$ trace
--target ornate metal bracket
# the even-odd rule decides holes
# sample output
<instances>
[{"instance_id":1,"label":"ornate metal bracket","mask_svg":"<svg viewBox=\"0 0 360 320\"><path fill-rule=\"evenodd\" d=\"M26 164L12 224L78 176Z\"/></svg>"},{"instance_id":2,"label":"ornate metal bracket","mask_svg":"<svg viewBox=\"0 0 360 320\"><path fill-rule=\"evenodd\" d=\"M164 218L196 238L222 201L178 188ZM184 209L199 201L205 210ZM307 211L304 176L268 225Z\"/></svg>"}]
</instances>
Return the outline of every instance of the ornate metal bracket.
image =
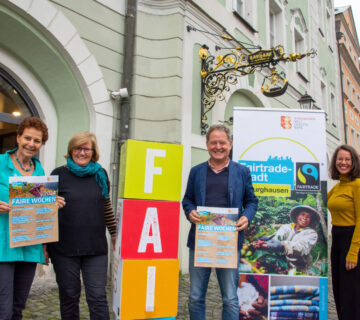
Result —
<instances>
[{"instance_id":1,"label":"ornate metal bracket","mask_svg":"<svg viewBox=\"0 0 360 320\"><path fill-rule=\"evenodd\" d=\"M224 100L226 95L230 90L230 85L236 85L238 81L238 77L245 76L254 73L256 69L259 71L265 68L269 68L271 72L267 77L265 75L261 90L265 96L272 97L282 95L286 91L288 84L285 73L277 71L275 67L280 61L287 62L294 62L306 57L313 57L317 55L316 50L312 49L306 53L293 53L288 56L285 55L283 47L279 45L269 50L259 50L254 53L247 53L241 45L231 50L228 54L215 56L209 55L209 48L204 44L199 52L201 60L201 76L202 80L201 87L201 134L205 135L208 128L207 119L207 115L214 106L216 102Z\"/></svg>"},{"instance_id":2,"label":"ornate metal bracket","mask_svg":"<svg viewBox=\"0 0 360 320\"><path fill-rule=\"evenodd\" d=\"M196 31L212 35L226 40L238 42L239 46L232 48L222 48L218 46L215 47L216 51L224 49L231 51L224 55L213 56L208 53L209 48L204 44L199 52L201 60L201 134L205 135L208 128L206 121L208 112L214 107L216 101L223 101L227 92L230 91L230 85L236 85L240 76L245 76L253 73L257 70L260 71L264 68L270 69L270 74L265 76L261 88L262 93L266 96L271 97L279 96L285 93L288 86L285 73L283 72L278 73L275 67L280 61L287 62L295 62L305 57L315 57L317 53L315 49L311 49L308 53L292 53L288 56L285 55L283 47L279 45L269 50L264 50L259 46L235 40L231 36L223 34L221 35L204 30L200 30L188 24L187 31ZM251 54L250 50L259 50Z\"/></svg>"}]
</instances>

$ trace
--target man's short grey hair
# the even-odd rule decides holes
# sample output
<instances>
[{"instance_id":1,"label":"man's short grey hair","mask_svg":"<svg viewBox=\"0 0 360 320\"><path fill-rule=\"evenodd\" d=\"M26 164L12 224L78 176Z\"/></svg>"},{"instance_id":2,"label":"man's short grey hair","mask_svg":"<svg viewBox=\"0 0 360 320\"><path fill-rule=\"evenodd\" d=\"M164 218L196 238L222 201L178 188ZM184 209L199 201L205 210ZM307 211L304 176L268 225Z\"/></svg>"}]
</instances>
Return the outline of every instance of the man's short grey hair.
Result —
<instances>
[{"instance_id":1,"label":"man's short grey hair","mask_svg":"<svg viewBox=\"0 0 360 320\"><path fill-rule=\"evenodd\" d=\"M231 143L232 139L232 135L231 132L229 128L222 124L213 124L215 125L211 125L207 132L206 137L206 142L210 141L209 140L210 134L215 130L224 131L227 136L228 139Z\"/></svg>"}]
</instances>

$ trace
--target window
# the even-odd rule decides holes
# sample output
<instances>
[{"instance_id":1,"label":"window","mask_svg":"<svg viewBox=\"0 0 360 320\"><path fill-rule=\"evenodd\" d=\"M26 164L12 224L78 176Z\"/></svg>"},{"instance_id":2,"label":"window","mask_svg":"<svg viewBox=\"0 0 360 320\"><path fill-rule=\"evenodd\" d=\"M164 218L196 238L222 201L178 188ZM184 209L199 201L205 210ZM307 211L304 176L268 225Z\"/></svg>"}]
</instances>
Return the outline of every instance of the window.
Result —
<instances>
[{"instance_id":1,"label":"window","mask_svg":"<svg viewBox=\"0 0 360 320\"><path fill-rule=\"evenodd\" d=\"M297 29L294 29L295 47L295 52L299 53L303 53L305 52L305 48L304 39L300 33ZM296 69L298 73L299 71L302 75L306 76L307 72L306 71L306 59L296 60Z\"/></svg>"},{"instance_id":2,"label":"window","mask_svg":"<svg viewBox=\"0 0 360 320\"><path fill-rule=\"evenodd\" d=\"M351 142L350 144L354 147L356 148L355 135L355 131L353 127L351 127Z\"/></svg>"},{"instance_id":3,"label":"window","mask_svg":"<svg viewBox=\"0 0 360 320\"><path fill-rule=\"evenodd\" d=\"M328 7L326 10L326 11L327 29L326 27L327 31L328 43L331 43L333 37L333 33L334 27L332 23L332 16Z\"/></svg>"},{"instance_id":4,"label":"window","mask_svg":"<svg viewBox=\"0 0 360 320\"><path fill-rule=\"evenodd\" d=\"M319 30L322 36L324 37L324 32L323 19L323 15L322 0L317 0L317 14L319 25Z\"/></svg>"},{"instance_id":5,"label":"window","mask_svg":"<svg viewBox=\"0 0 360 320\"><path fill-rule=\"evenodd\" d=\"M349 100L351 96L351 87L349 79L347 79L347 87L346 94L348 98Z\"/></svg>"},{"instance_id":6,"label":"window","mask_svg":"<svg viewBox=\"0 0 360 320\"><path fill-rule=\"evenodd\" d=\"M327 99L326 87L325 83L321 81L321 105L322 109L326 112L328 112Z\"/></svg>"},{"instance_id":7,"label":"window","mask_svg":"<svg viewBox=\"0 0 360 320\"><path fill-rule=\"evenodd\" d=\"M270 0L269 3L269 41L270 47L272 48L280 44L284 46L283 39L283 34L284 26L282 13L282 9L277 3L275 0Z\"/></svg>"},{"instance_id":8,"label":"window","mask_svg":"<svg viewBox=\"0 0 360 320\"><path fill-rule=\"evenodd\" d=\"M355 106L356 102L356 97L355 88L352 88L352 100Z\"/></svg>"},{"instance_id":9,"label":"window","mask_svg":"<svg viewBox=\"0 0 360 320\"><path fill-rule=\"evenodd\" d=\"M245 19L245 7L244 0L234 0L234 11L235 11L241 16Z\"/></svg>"},{"instance_id":10,"label":"window","mask_svg":"<svg viewBox=\"0 0 360 320\"><path fill-rule=\"evenodd\" d=\"M335 95L332 93L331 92L330 99L331 116L332 121L332 125L335 127L337 126L337 116L335 100Z\"/></svg>"},{"instance_id":11,"label":"window","mask_svg":"<svg viewBox=\"0 0 360 320\"><path fill-rule=\"evenodd\" d=\"M256 27L256 16L257 10L256 5L256 1L250 0L233 0L233 11L235 12L248 23L254 28Z\"/></svg>"}]
</instances>

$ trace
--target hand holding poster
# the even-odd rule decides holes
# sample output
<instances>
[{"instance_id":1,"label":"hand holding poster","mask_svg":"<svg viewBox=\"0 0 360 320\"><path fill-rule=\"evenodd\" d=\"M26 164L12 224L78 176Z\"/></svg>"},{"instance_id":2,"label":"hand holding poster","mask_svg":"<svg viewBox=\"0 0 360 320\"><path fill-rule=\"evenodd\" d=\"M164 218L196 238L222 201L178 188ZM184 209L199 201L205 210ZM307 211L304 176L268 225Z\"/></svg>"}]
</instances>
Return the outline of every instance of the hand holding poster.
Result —
<instances>
[{"instance_id":1,"label":"hand holding poster","mask_svg":"<svg viewBox=\"0 0 360 320\"><path fill-rule=\"evenodd\" d=\"M9 201L11 208L9 215L10 246L11 248L58 241L58 208L56 202L56 198L58 187L58 176L23 176L19 177L9 177Z\"/></svg>"},{"instance_id":2,"label":"hand holding poster","mask_svg":"<svg viewBox=\"0 0 360 320\"><path fill-rule=\"evenodd\" d=\"M237 253L238 233L235 226L238 215L238 209L235 208L196 207L202 221L196 226L195 251L194 265L201 267L232 268L237 268Z\"/></svg>"}]
</instances>

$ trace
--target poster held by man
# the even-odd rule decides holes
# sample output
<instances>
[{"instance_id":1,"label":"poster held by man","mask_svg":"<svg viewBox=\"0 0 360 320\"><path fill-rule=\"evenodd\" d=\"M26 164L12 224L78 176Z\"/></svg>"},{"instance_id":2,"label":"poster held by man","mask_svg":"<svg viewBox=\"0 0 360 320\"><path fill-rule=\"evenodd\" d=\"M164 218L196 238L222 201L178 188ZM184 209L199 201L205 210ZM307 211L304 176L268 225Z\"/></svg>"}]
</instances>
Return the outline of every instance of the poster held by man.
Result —
<instances>
[{"instance_id":1,"label":"poster held by man","mask_svg":"<svg viewBox=\"0 0 360 320\"><path fill-rule=\"evenodd\" d=\"M238 215L238 208L228 208L204 207L198 206L197 211L201 219L200 223L196 225L195 242L194 265L196 267L232 268L237 268L238 261L238 233L235 226Z\"/></svg>"}]
</instances>

